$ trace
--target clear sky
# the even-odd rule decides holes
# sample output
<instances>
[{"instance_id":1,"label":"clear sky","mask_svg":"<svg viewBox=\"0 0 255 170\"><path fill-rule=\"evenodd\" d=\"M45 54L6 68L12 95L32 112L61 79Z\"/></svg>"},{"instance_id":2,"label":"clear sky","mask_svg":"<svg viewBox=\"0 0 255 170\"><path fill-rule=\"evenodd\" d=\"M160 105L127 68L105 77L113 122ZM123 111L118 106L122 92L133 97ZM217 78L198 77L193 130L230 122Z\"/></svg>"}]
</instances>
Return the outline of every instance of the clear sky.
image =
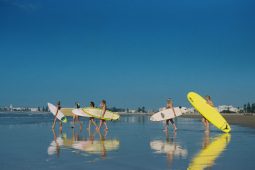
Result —
<instances>
[{"instance_id":1,"label":"clear sky","mask_svg":"<svg viewBox=\"0 0 255 170\"><path fill-rule=\"evenodd\" d=\"M1 61L0 74L1 78L0 87L0 105L9 105L9 104L30 106L43 105L47 102L54 102L61 99L63 106L72 106L76 100L86 105L91 99L98 104L101 99L107 99L109 106L130 107L144 106L148 108L156 108L164 105L168 97L173 98L176 105L188 105L186 94L190 91L195 91L203 95L211 95L216 104L231 104L240 106L249 101L255 103L255 1L251 0L177 0L74 0L0 0L0 55Z\"/></svg>"}]
</instances>

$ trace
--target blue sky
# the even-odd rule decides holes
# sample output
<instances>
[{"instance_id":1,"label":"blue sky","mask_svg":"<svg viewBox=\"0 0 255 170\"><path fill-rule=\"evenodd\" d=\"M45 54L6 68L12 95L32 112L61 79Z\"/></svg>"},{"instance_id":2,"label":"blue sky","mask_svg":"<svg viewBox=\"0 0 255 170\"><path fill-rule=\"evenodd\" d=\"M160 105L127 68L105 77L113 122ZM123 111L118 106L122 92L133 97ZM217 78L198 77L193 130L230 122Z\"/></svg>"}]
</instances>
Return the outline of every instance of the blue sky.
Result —
<instances>
[{"instance_id":1,"label":"blue sky","mask_svg":"<svg viewBox=\"0 0 255 170\"><path fill-rule=\"evenodd\" d=\"M169 97L173 98L176 105L188 105L186 94L190 91L196 91L203 95L211 95L216 104L230 104L241 106L248 101L255 102L255 81L254 77L255 69L255 20L254 1L248 0L205 1L199 0L190 1L184 0L179 1L133 0L124 1L114 0L107 1L99 0L90 1L80 0L73 1L45 0L0 0L0 53L1 61L0 74L1 78L0 89L0 105L9 105L9 104L30 106L43 105L48 101L53 102L61 99L63 106L72 106L75 101L80 101L83 105L92 100L98 103L102 99L106 99L111 106L130 107L146 106L148 108L155 108L165 105L165 100Z\"/></svg>"}]
</instances>

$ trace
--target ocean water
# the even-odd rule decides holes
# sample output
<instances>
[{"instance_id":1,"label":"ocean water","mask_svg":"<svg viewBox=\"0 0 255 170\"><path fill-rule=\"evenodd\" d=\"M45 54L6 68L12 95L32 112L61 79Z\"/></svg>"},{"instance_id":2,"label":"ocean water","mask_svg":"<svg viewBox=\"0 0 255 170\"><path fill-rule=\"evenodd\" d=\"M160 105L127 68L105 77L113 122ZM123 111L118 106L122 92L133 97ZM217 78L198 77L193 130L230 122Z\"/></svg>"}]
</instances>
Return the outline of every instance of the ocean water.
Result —
<instances>
[{"instance_id":1,"label":"ocean water","mask_svg":"<svg viewBox=\"0 0 255 170\"><path fill-rule=\"evenodd\" d=\"M158 123L150 122L148 116L122 116L120 120L115 122L108 122L109 130L106 134L102 129L101 133L96 132L93 125L90 130L87 129L88 121L82 118L83 126L81 131L78 124L72 129L70 123L64 124L63 131L59 132L58 125L53 132L51 128L53 118L51 114L38 114L34 115L27 113L5 114L0 114L0 170L9 170L22 169L26 170L49 169L59 169L63 170L78 169L103 169L107 170L118 169L144 169L148 170L161 169L174 169L178 170L187 169L255 169L254 157L255 157L255 129L232 125L232 134L223 134L212 126L210 133L204 133L201 121L195 119L181 118L176 119L176 123L178 128L177 133L173 132L171 125L167 133L163 131L163 123Z\"/></svg>"}]
</instances>

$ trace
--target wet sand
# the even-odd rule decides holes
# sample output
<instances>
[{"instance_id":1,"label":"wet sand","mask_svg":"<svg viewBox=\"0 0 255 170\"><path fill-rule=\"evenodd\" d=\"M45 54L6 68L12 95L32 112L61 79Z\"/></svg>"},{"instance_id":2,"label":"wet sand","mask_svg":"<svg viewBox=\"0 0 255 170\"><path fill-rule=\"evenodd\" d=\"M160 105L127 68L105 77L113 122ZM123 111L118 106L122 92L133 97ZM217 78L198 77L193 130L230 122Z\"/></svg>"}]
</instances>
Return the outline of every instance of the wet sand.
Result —
<instances>
[{"instance_id":1,"label":"wet sand","mask_svg":"<svg viewBox=\"0 0 255 170\"><path fill-rule=\"evenodd\" d=\"M250 115L234 114L222 114L224 118L228 121L229 124L234 124L247 127L255 128L255 115ZM188 118L200 119L202 118L200 114L185 114L187 115L183 115L183 117Z\"/></svg>"}]
</instances>

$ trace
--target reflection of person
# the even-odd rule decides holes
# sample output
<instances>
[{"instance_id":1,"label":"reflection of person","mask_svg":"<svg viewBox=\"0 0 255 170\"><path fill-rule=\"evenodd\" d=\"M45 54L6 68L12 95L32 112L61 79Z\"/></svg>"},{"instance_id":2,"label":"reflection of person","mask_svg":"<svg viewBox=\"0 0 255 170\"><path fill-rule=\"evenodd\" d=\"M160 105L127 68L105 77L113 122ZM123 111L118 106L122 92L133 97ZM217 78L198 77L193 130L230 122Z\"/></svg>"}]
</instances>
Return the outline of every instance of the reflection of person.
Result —
<instances>
[{"instance_id":1,"label":"reflection of person","mask_svg":"<svg viewBox=\"0 0 255 170\"><path fill-rule=\"evenodd\" d=\"M174 157L174 153L177 147L176 142L174 140L176 137L176 132L175 130L174 135L171 139L168 133L166 133L166 143L171 145L174 146L175 149L166 153L168 162L168 163L171 167Z\"/></svg>"},{"instance_id":2,"label":"reflection of person","mask_svg":"<svg viewBox=\"0 0 255 170\"><path fill-rule=\"evenodd\" d=\"M89 124L87 129L90 130L91 124L92 122L93 124L96 128L98 131L98 127L94 120L94 117L90 117L89 120ZM90 105L90 107L93 108L95 107L94 101L93 103L91 100Z\"/></svg>"},{"instance_id":3,"label":"reflection of person","mask_svg":"<svg viewBox=\"0 0 255 170\"><path fill-rule=\"evenodd\" d=\"M78 122L80 125L80 131L82 131L82 124L80 120L79 121L79 116L74 114L73 115L73 124L72 128L74 128L76 122ZM80 109L80 104L77 102L76 101L75 105L77 109Z\"/></svg>"},{"instance_id":4,"label":"reflection of person","mask_svg":"<svg viewBox=\"0 0 255 170\"><path fill-rule=\"evenodd\" d=\"M209 121L204 117L203 116L202 121L203 122L205 129L205 131L209 131ZM214 105L212 101L210 96L205 96L205 99L207 103L208 104L213 107L214 107Z\"/></svg>"},{"instance_id":5,"label":"reflection of person","mask_svg":"<svg viewBox=\"0 0 255 170\"><path fill-rule=\"evenodd\" d=\"M173 124L174 130L175 132L177 129L176 125L175 124L173 119L168 119L166 120L165 131L168 131L169 122L171 122L172 126ZM172 109L175 116L176 116L173 104L173 102L170 98L169 100L168 98L167 103L166 109Z\"/></svg>"},{"instance_id":6,"label":"reflection of person","mask_svg":"<svg viewBox=\"0 0 255 170\"><path fill-rule=\"evenodd\" d=\"M59 100L57 103L57 109L54 119L52 127L52 129L54 129L56 124L57 119L57 115L58 115L60 108L61 110L61 105ZM59 130L61 134L62 132L62 123L59 119Z\"/></svg>"},{"instance_id":7,"label":"reflection of person","mask_svg":"<svg viewBox=\"0 0 255 170\"><path fill-rule=\"evenodd\" d=\"M107 106L106 105L106 101L104 100L103 99L100 105L102 110L102 118L104 118L104 116L106 112ZM100 123L98 130L100 131L100 129L103 123L104 123L106 132L108 129L106 121L103 119L102 119L101 118Z\"/></svg>"},{"instance_id":8,"label":"reflection of person","mask_svg":"<svg viewBox=\"0 0 255 170\"><path fill-rule=\"evenodd\" d=\"M57 140L57 136L54 129L52 129L54 139L56 146L56 154L58 158L60 155L60 146Z\"/></svg>"},{"instance_id":9,"label":"reflection of person","mask_svg":"<svg viewBox=\"0 0 255 170\"><path fill-rule=\"evenodd\" d=\"M106 156L107 151L106 150L105 143L104 143L106 139L107 133L109 132L105 131L103 136L99 130L98 134L99 133L101 148L102 148L101 153L102 160L103 159L105 159L107 155Z\"/></svg>"}]
</instances>

